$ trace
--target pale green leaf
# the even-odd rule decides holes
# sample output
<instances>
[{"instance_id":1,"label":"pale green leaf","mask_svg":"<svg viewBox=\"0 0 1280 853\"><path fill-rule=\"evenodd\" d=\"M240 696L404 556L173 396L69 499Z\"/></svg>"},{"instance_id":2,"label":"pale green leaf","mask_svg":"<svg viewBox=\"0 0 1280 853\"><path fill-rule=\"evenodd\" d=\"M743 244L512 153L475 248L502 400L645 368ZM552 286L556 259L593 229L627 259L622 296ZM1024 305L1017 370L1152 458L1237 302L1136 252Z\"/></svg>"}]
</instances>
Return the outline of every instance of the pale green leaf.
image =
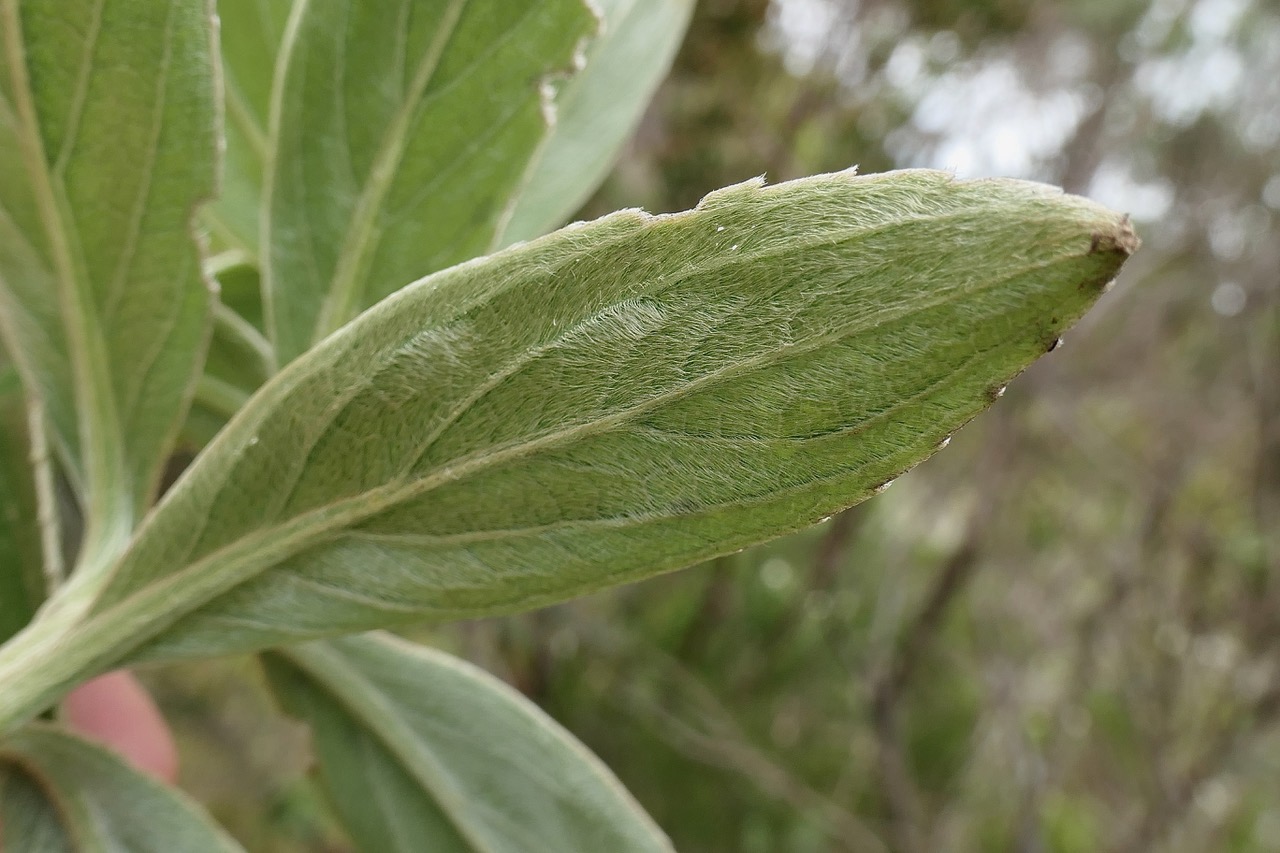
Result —
<instances>
[{"instance_id":1,"label":"pale green leaf","mask_svg":"<svg viewBox=\"0 0 1280 853\"><path fill-rule=\"evenodd\" d=\"M299 1L289 21L273 106L264 242L268 327L283 365L374 302L415 278L484 253L492 246L536 151L547 135L548 79L571 69L575 52L598 24L582 0L532 0L514 5L500 0L398 0L374 3L353 0Z\"/></svg>"},{"instance_id":2,"label":"pale green leaf","mask_svg":"<svg viewBox=\"0 0 1280 853\"><path fill-rule=\"evenodd\" d=\"M943 439L995 400L996 390L1044 352L1097 298L1136 243L1126 219L1092 203L1037 184L1003 180L962 182L943 172L911 171L861 178L843 172L766 187L756 181L712 193L692 212L661 216L623 211L431 276L384 301L266 384L170 491L115 567L111 584L72 635L53 642L35 634L0 651L0 678L24 691L0 698L0 728L48 686L128 657L137 660L227 653L417 620L457 618L527 609L687 565L792 531L870 496L882 484L933 453Z\"/></svg>"},{"instance_id":3,"label":"pale green leaf","mask_svg":"<svg viewBox=\"0 0 1280 853\"><path fill-rule=\"evenodd\" d=\"M565 84L555 99L555 124L499 241L499 246L539 236L564 223L603 181L641 117L648 102L669 69L691 17L695 0L597 0L604 19L603 34L588 47L585 67Z\"/></svg>"},{"instance_id":4,"label":"pale green leaf","mask_svg":"<svg viewBox=\"0 0 1280 853\"><path fill-rule=\"evenodd\" d=\"M383 634L370 634L285 649L264 658L272 686L288 711L311 725L321 781L360 849L390 853L474 851L523 853L581 851L670 851L669 842L607 768L578 741L515 690L481 670L454 657Z\"/></svg>"},{"instance_id":5,"label":"pale green leaf","mask_svg":"<svg viewBox=\"0 0 1280 853\"><path fill-rule=\"evenodd\" d=\"M267 149L267 131L271 88L277 55L293 0L218 0L217 9L220 22L220 41L226 114L225 123L226 151L219 198L205 209L205 219L222 243L254 255L258 252L263 172Z\"/></svg>"},{"instance_id":6,"label":"pale green leaf","mask_svg":"<svg viewBox=\"0 0 1280 853\"><path fill-rule=\"evenodd\" d=\"M32 725L0 742L0 814L5 850L20 853L39 851L82 851L86 853L173 853L229 853L242 849L182 794L137 771L110 751L50 725Z\"/></svg>"},{"instance_id":7,"label":"pale green leaf","mask_svg":"<svg viewBox=\"0 0 1280 853\"><path fill-rule=\"evenodd\" d=\"M44 403L52 426L55 448L87 504L90 543L121 537L153 498L159 474L190 397L208 334L210 291L202 277L192 222L197 204L213 194L216 148L211 8L201 2L108 0L0 1L0 326L25 384Z\"/></svg>"}]
</instances>

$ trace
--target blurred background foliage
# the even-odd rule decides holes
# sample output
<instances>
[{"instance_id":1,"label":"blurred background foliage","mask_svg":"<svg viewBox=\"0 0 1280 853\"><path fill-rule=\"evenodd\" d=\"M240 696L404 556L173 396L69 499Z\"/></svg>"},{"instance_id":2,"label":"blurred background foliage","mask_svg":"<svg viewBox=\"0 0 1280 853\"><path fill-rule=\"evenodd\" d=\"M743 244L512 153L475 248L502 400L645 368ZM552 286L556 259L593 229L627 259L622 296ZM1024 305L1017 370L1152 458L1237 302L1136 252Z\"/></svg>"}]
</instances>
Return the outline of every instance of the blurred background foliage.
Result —
<instances>
[{"instance_id":1,"label":"blurred background foliage","mask_svg":"<svg viewBox=\"0 0 1280 853\"><path fill-rule=\"evenodd\" d=\"M1266 0L702 0L676 66L610 180L581 214L586 218L628 205L661 212L689 207L709 190L762 173L774 181L859 164L865 173L906 166L948 167L964 178L999 173L1056 183L1132 213L1146 246L1085 321L944 452L901 479L888 493L797 536L673 575L522 617L463 624L417 635L470 657L518 686L599 753L685 851L1280 851L1280 193L1280 4ZM348 850L304 780L306 736L271 710L245 660L149 675L182 738L185 784L253 850Z\"/></svg>"}]
</instances>

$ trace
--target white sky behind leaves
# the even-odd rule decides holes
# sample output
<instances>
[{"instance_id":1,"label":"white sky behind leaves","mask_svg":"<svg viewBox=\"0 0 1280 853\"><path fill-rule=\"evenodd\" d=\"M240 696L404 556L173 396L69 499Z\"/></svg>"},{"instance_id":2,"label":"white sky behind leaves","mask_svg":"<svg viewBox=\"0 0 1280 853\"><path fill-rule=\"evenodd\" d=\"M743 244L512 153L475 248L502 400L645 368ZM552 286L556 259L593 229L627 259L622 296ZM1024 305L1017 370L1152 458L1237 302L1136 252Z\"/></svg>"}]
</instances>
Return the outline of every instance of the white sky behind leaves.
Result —
<instances>
[{"instance_id":1,"label":"white sky behind leaves","mask_svg":"<svg viewBox=\"0 0 1280 853\"><path fill-rule=\"evenodd\" d=\"M1031 80L1011 51L994 51L956 62L958 42L952 34L901 38L879 78L869 80L860 53L888 31L908 32L906 21L895 19L890 6L866 10L855 27L841 26L841 18L856 10L856 3L838 0L773 0L770 47L780 51L790 72L802 75L826 61L855 94L861 89L889 87L916 107L908 125L890 132L887 142L902 166L926 166L952 170L962 177L997 175L1042 179L1080 121L1089 115L1103 93L1088 79L1092 47L1077 33L1064 29L1051 46L1036 80ZM1121 57L1137 60L1131 89L1149 102L1153 114L1168 125L1189 125L1207 110L1238 115L1242 140L1260 150L1280 144L1280 25L1246 33L1250 59L1241 54L1239 32L1251 0L1155 0L1139 25L1121 47ZM1129 156L1117 155L1103 160L1087 193L1100 202L1127 211L1141 222L1161 219L1175 201L1173 184L1158 175L1147 175ZM1177 49L1162 51L1176 22L1186 16L1186 36ZM854 34L845 44L833 46L832 32ZM1265 202L1274 207L1275 187L1268 183ZM1265 60L1261 69L1249 65L1259 56Z\"/></svg>"}]
</instances>

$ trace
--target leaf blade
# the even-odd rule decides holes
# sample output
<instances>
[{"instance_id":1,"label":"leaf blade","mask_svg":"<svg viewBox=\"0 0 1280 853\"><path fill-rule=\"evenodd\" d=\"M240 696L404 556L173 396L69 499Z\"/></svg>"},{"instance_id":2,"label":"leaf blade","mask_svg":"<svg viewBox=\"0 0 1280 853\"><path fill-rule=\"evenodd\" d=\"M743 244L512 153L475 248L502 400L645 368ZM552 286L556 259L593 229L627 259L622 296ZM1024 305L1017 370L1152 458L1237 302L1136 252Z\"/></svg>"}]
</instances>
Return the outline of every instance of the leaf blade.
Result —
<instances>
[{"instance_id":1,"label":"leaf blade","mask_svg":"<svg viewBox=\"0 0 1280 853\"><path fill-rule=\"evenodd\" d=\"M516 16L502 3L460 0L426 6L409 2L365 4L349 2L296 4L286 36L270 131L264 242L268 327L283 365L350 319L357 311L419 276L483 253L490 246L531 159L547 132L545 78L569 70L578 44L594 30L596 20L581 0L542 0L524 5ZM333 68L343 75L335 88Z\"/></svg>"},{"instance_id":2,"label":"leaf blade","mask_svg":"<svg viewBox=\"0 0 1280 853\"><path fill-rule=\"evenodd\" d=\"M550 137L541 151L498 242L500 246L535 238L564 223L605 179L627 138L633 133L651 97L668 72L692 16L693 0L608 0L599 4L605 21L602 36L591 43L584 68L565 84L555 100L556 120Z\"/></svg>"},{"instance_id":3,"label":"leaf blade","mask_svg":"<svg viewBox=\"0 0 1280 853\"><path fill-rule=\"evenodd\" d=\"M25 728L0 744L0 766L8 778L0 776L6 796L1 799L6 843L11 850L94 850L103 853L166 853L175 849L197 853L232 853L243 850L177 790L168 787L129 766L112 752L52 726L40 724Z\"/></svg>"},{"instance_id":4,"label":"leaf blade","mask_svg":"<svg viewBox=\"0 0 1280 853\"><path fill-rule=\"evenodd\" d=\"M265 658L272 687L290 712L312 724L325 786L363 850L587 850L670 851L669 842L597 758L523 696L481 670L445 654L377 633L272 652ZM382 791L391 798L385 803L355 796L360 791ZM364 781L382 779L381 785L364 786Z\"/></svg>"},{"instance_id":5,"label":"leaf blade","mask_svg":"<svg viewBox=\"0 0 1280 853\"><path fill-rule=\"evenodd\" d=\"M1035 357L1098 293L1089 275L1109 279L1122 256L1092 251L1094 227L1108 227L1106 215L1073 232L1066 260L1048 265L1015 255L1003 290L967 268L955 245L973 239L968 227L926 214L892 229L891 239L934 245L951 230L952 286L898 293L893 284L845 293L835 305L820 304L821 289L793 292L782 311L759 305L745 318L733 274L761 263L770 250L708 248L699 267L679 259L654 262L681 279L679 323L654 314L656 328L642 327L648 307L620 282L587 299L598 274L618 263L607 246L628 243L629 256L663 258L649 237L700 231L714 243L719 211L813 185L802 182L765 191L754 185L715 195L686 219L620 215L558 237L571 245L604 244L581 253L534 248L459 268L456 288L432 281L409 314L433 308L475 320L474 339L487 341L485 351L451 363L455 370L402 395L401 368L441 363L440 352L405 350L426 340L459 348L460 339L398 327L396 344L374 360L353 335L321 357L327 384L339 359L388 382L370 389L352 374L341 396L315 404L329 414L322 434L307 434L298 404L316 387L293 389L288 435L272 436L266 422L239 424L244 454L268 465L266 446L305 438L294 468L272 471L282 483L270 512L291 521L258 534L290 557L261 573L184 624L194 649L233 628L253 647L428 615L445 619L531 606L722 553L799 527L858 500L929 453L944 436L991 402L990 391ZM496 269L550 268L533 286L483 295L471 274L488 264L497 280L512 280ZM390 458L372 437L388 411L422 431ZM884 273L882 226L868 223L852 249L863 266ZM805 274L842 282L847 258L820 259L821 269L769 270L798 288ZM202 508L192 515L234 525L261 522L261 507ZM523 339L511 322L534 293L545 313ZM789 242L781 265L822 249L823 239L812 235ZM830 385L851 364L857 365L874 391ZM1009 289L1046 303L1006 316ZM665 365L654 354L678 348L691 327L704 334ZM586 270L576 279L546 259L553 252ZM940 259L927 253L907 279L921 281ZM984 185L951 184L946 175L916 179L981 194ZM912 368L884 367L881 353L896 349ZM796 380L823 391L815 402L790 389ZM1030 194L1018 216L1030 216L1048 197ZM200 534L186 545L216 552L216 539ZM996 233L984 238L985 252L1007 253ZM976 338L971 327L984 310L993 323ZM753 435L753 424L777 421L773 434ZM512 586L471 580L504 576L510 564ZM822 317L852 315L824 334ZM916 407L912 421L894 420L902 404ZM645 279L660 297L663 278L657 273ZM649 551L638 557L632 544L641 533ZM718 306L705 289L710 281L722 290ZM775 211L774 227L788 228L785 211ZM294 607L300 596L316 609L306 614ZM751 464L712 462L725 457L751 459ZM646 397L656 375L666 386ZM736 507L744 514L731 525L725 519ZM619 320L617 305L638 309ZM866 179L872 189L895 179ZM152 557L161 566L185 559ZM635 334L650 349L636 353ZM860 448L862 432L877 439ZM709 472L685 471L695 461Z\"/></svg>"},{"instance_id":6,"label":"leaf blade","mask_svg":"<svg viewBox=\"0 0 1280 853\"><path fill-rule=\"evenodd\" d=\"M878 486L935 452L941 440L995 400L994 390L1040 356L1091 305L1137 243L1125 219L1087 201L1017 181L960 182L941 172L908 171L862 179L843 172L764 188L758 181L712 193L694 211L659 217L624 211L432 276L385 301L270 381L191 468L145 525L88 619L59 649L12 651L10 666L39 665L46 676L120 661L221 654L412 621L512 612L670 570L800 528L871 495Z\"/></svg>"},{"instance_id":7,"label":"leaf blade","mask_svg":"<svg viewBox=\"0 0 1280 853\"><path fill-rule=\"evenodd\" d=\"M18 153L0 173L0 291L4 300L3 332L28 391L41 397L52 423L56 447L73 481L88 495L91 551L95 524L113 528L100 538L120 537L152 499L163 461L187 406L208 332L209 289L202 277L191 220L199 201L212 197L216 156L211 11L202 5L102 3L24 4L6 0L0 7L4 22L3 71L0 75L0 149ZM140 30L162 37L137 39Z\"/></svg>"},{"instance_id":8,"label":"leaf blade","mask_svg":"<svg viewBox=\"0 0 1280 853\"><path fill-rule=\"evenodd\" d=\"M45 798L33 780L0 764L0 844L7 838L18 840L21 849L30 853L76 853L60 821L56 810Z\"/></svg>"}]
</instances>

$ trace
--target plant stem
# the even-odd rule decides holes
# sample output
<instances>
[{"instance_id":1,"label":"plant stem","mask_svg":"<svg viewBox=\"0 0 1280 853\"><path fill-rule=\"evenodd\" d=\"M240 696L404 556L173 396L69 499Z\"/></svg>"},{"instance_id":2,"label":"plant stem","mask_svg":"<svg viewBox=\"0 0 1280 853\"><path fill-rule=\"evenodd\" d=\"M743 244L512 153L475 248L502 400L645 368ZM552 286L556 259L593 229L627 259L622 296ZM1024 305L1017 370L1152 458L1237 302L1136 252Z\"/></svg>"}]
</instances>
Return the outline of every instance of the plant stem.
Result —
<instances>
[{"instance_id":1,"label":"plant stem","mask_svg":"<svg viewBox=\"0 0 1280 853\"><path fill-rule=\"evenodd\" d=\"M73 608L47 608L38 618L0 647L0 737L17 728L55 702L79 676L81 666L80 655L86 648L83 644L68 642L80 614Z\"/></svg>"},{"instance_id":2,"label":"plant stem","mask_svg":"<svg viewBox=\"0 0 1280 853\"><path fill-rule=\"evenodd\" d=\"M38 398L32 395L28 408L28 429L30 445L30 456L37 502L37 510L42 552L42 567L45 581L46 597L52 595L65 579L65 569L63 557L61 520L58 511L44 405Z\"/></svg>"},{"instance_id":3,"label":"plant stem","mask_svg":"<svg viewBox=\"0 0 1280 853\"><path fill-rule=\"evenodd\" d=\"M274 348L261 332L233 309L219 302L214 308L214 323L216 335L232 343L245 352L249 353L257 360L263 381L273 375L276 371Z\"/></svg>"}]
</instances>

